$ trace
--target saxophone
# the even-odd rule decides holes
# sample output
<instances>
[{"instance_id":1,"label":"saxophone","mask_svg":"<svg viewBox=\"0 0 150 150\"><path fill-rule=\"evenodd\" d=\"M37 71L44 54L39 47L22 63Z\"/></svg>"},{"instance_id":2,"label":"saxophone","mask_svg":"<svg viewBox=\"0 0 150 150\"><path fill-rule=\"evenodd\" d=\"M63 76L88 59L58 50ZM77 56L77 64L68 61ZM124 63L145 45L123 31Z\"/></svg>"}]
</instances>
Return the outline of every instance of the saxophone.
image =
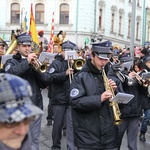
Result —
<instances>
[{"instance_id":1,"label":"saxophone","mask_svg":"<svg viewBox=\"0 0 150 150\"><path fill-rule=\"evenodd\" d=\"M117 125L121 124L122 122L122 120L120 118L121 115L120 110L118 104L118 103L113 101L112 103L110 100L110 106L112 107L114 120L114 124ZM114 91L112 87L112 86L109 85L108 79L105 72L104 67L102 69L102 75L103 77L105 90L110 90L113 96L111 97L113 98L115 96Z\"/></svg>"}]
</instances>

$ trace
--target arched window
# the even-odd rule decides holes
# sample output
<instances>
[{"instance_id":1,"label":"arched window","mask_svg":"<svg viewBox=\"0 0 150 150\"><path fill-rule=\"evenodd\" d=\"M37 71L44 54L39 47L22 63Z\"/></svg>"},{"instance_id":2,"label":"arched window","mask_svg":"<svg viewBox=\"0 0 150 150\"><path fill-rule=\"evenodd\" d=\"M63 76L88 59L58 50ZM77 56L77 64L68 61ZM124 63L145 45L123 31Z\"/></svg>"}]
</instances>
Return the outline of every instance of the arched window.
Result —
<instances>
[{"instance_id":1,"label":"arched window","mask_svg":"<svg viewBox=\"0 0 150 150\"><path fill-rule=\"evenodd\" d=\"M36 24L44 24L44 5L39 3L40 4L36 4L35 7L35 20Z\"/></svg>"},{"instance_id":2,"label":"arched window","mask_svg":"<svg viewBox=\"0 0 150 150\"><path fill-rule=\"evenodd\" d=\"M20 19L20 4L16 3L12 3L11 6L11 23L19 23Z\"/></svg>"},{"instance_id":3,"label":"arched window","mask_svg":"<svg viewBox=\"0 0 150 150\"><path fill-rule=\"evenodd\" d=\"M60 19L59 23L62 24L69 24L69 5L64 3L65 4L61 4L60 7Z\"/></svg>"},{"instance_id":4,"label":"arched window","mask_svg":"<svg viewBox=\"0 0 150 150\"><path fill-rule=\"evenodd\" d=\"M101 8L99 11L99 27L101 30L102 26L102 22L103 10Z\"/></svg>"},{"instance_id":5,"label":"arched window","mask_svg":"<svg viewBox=\"0 0 150 150\"><path fill-rule=\"evenodd\" d=\"M114 23L115 15L116 14L112 13L111 22L111 31L114 32Z\"/></svg>"}]
</instances>

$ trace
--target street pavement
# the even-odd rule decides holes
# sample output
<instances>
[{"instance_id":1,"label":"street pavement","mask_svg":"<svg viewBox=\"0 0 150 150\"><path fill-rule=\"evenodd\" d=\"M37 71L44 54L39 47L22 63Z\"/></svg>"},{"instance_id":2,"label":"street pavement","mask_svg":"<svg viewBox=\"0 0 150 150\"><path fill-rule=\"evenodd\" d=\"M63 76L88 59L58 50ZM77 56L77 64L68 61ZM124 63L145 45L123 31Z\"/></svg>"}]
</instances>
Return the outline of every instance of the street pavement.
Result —
<instances>
[{"instance_id":1,"label":"street pavement","mask_svg":"<svg viewBox=\"0 0 150 150\"><path fill-rule=\"evenodd\" d=\"M52 142L52 126L47 126L46 115L47 117L47 111L48 101L49 101L47 97L47 89L44 89L42 92L44 104L44 110L45 114L43 115L41 131L40 140L40 150L51 150ZM139 141L139 137L138 140L138 150L150 150L150 126L148 126L148 130L146 134L146 142L142 143L144 142ZM123 140L121 148L121 150L128 150L127 145L127 138L125 133ZM66 140L65 136L62 135L61 146L61 150L67 150L66 145Z\"/></svg>"}]
</instances>

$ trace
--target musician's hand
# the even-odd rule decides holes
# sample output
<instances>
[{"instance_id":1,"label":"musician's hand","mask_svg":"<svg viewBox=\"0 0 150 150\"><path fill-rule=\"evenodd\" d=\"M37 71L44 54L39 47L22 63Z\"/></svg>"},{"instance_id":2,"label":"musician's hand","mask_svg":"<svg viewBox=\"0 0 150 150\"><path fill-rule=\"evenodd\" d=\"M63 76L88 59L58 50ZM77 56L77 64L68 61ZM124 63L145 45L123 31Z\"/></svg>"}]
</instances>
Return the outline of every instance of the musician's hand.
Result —
<instances>
[{"instance_id":1,"label":"musician's hand","mask_svg":"<svg viewBox=\"0 0 150 150\"><path fill-rule=\"evenodd\" d=\"M27 59L29 64L35 63L33 62L37 59L37 55L35 53L32 53L28 54L28 55Z\"/></svg>"},{"instance_id":2,"label":"musician's hand","mask_svg":"<svg viewBox=\"0 0 150 150\"><path fill-rule=\"evenodd\" d=\"M103 94L102 92L101 98L101 102L103 102L110 99L110 97L111 99L113 95L112 94L110 90L106 90Z\"/></svg>"},{"instance_id":3,"label":"musician's hand","mask_svg":"<svg viewBox=\"0 0 150 150\"><path fill-rule=\"evenodd\" d=\"M131 72L127 75L131 78L135 78L136 77L136 73L133 71Z\"/></svg>"},{"instance_id":4,"label":"musician's hand","mask_svg":"<svg viewBox=\"0 0 150 150\"><path fill-rule=\"evenodd\" d=\"M68 74L73 74L74 73L74 69L70 68L66 71L66 76L70 75Z\"/></svg>"},{"instance_id":5,"label":"musician's hand","mask_svg":"<svg viewBox=\"0 0 150 150\"><path fill-rule=\"evenodd\" d=\"M111 79L108 80L110 86L111 86L114 91L116 90L117 86L115 82Z\"/></svg>"}]
</instances>

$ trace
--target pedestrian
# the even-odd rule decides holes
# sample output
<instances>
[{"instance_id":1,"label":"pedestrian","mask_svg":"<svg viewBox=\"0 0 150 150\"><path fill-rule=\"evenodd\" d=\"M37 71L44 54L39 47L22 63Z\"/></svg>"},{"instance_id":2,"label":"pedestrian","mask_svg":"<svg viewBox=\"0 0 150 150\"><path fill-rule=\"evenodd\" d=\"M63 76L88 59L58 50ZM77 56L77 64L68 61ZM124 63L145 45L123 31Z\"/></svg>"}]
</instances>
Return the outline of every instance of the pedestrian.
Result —
<instances>
[{"instance_id":1,"label":"pedestrian","mask_svg":"<svg viewBox=\"0 0 150 150\"><path fill-rule=\"evenodd\" d=\"M47 40L45 36L44 38L44 32L45 31L41 30L38 32L39 38L38 39L40 44L42 45L42 51L45 52L48 48L48 40Z\"/></svg>"},{"instance_id":2,"label":"pedestrian","mask_svg":"<svg viewBox=\"0 0 150 150\"><path fill-rule=\"evenodd\" d=\"M69 61L65 59L65 51L69 50L73 50L75 46L75 44L70 41L65 41L67 42L63 42L61 46L62 46L61 51L59 51L59 54L55 56L55 59L50 66L50 71L49 71L51 75L50 88L50 92L49 90L50 96L49 94L50 97L53 110L54 122L53 121L52 138L53 142L52 146L52 150L60 150L61 148L61 142L62 132L64 125L64 121L66 117L66 123L65 121L66 127L66 137L67 149L70 150L74 150L74 143L73 134L71 117L71 113L69 103L69 91L70 87L69 76L74 73L73 72L74 70L70 67L68 67L68 65Z\"/></svg>"},{"instance_id":3,"label":"pedestrian","mask_svg":"<svg viewBox=\"0 0 150 150\"><path fill-rule=\"evenodd\" d=\"M33 93L34 93L31 99L34 104L40 108L43 109L43 100L41 92L41 89L43 89L47 87L49 82L50 76L51 75L47 72L42 72L36 69L35 69L34 65L36 64L36 60L38 59L35 53L31 52L31 41L32 43L31 36L27 33L23 33L25 34L22 34L17 37L16 38L18 42L18 47L19 53L18 53L15 55L13 55L13 58L8 60L5 65L5 72L19 76L22 78L27 80L30 84L32 88ZM36 149L34 150L39 150L39 139L41 128L41 121L42 117L41 115L38 119L31 123L30 130L32 138L32 146Z\"/></svg>"},{"instance_id":4,"label":"pedestrian","mask_svg":"<svg viewBox=\"0 0 150 150\"><path fill-rule=\"evenodd\" d=\"M111 41L106 41L96 44L92 44L92 50L90 54L90 58L86 62L81 71L76 74L73 79L71 84L70 91L71 89L70 96L70 101L72 109L72 114L74 134L74 141L76 146L78 150L117 150L118 131L118 127L114 123L114 114L110 105L109 99L113 97L113 90L117 89L116 83L112 80L110 78L106 84L110 86L112 90L105 90L104 79L108 80L102 75L103 69L108 62L111 54Z\"/></svg>"},{"instance_id":5,"label":"pedestrian","mask_svg":"<svg viewBox=\"0 0 150 150\"><path fill-rule=\"evenodd\" d=\"M31 87L27 81L19 77L14 75L1 73L0 76L0 149L3 150L32 150L31 143L31 136L29 132L29 127L31 122L37 117L42 114L43 114L43 111L32 103L31 99L32 93Z\"/></svg>"}]
</instances>

